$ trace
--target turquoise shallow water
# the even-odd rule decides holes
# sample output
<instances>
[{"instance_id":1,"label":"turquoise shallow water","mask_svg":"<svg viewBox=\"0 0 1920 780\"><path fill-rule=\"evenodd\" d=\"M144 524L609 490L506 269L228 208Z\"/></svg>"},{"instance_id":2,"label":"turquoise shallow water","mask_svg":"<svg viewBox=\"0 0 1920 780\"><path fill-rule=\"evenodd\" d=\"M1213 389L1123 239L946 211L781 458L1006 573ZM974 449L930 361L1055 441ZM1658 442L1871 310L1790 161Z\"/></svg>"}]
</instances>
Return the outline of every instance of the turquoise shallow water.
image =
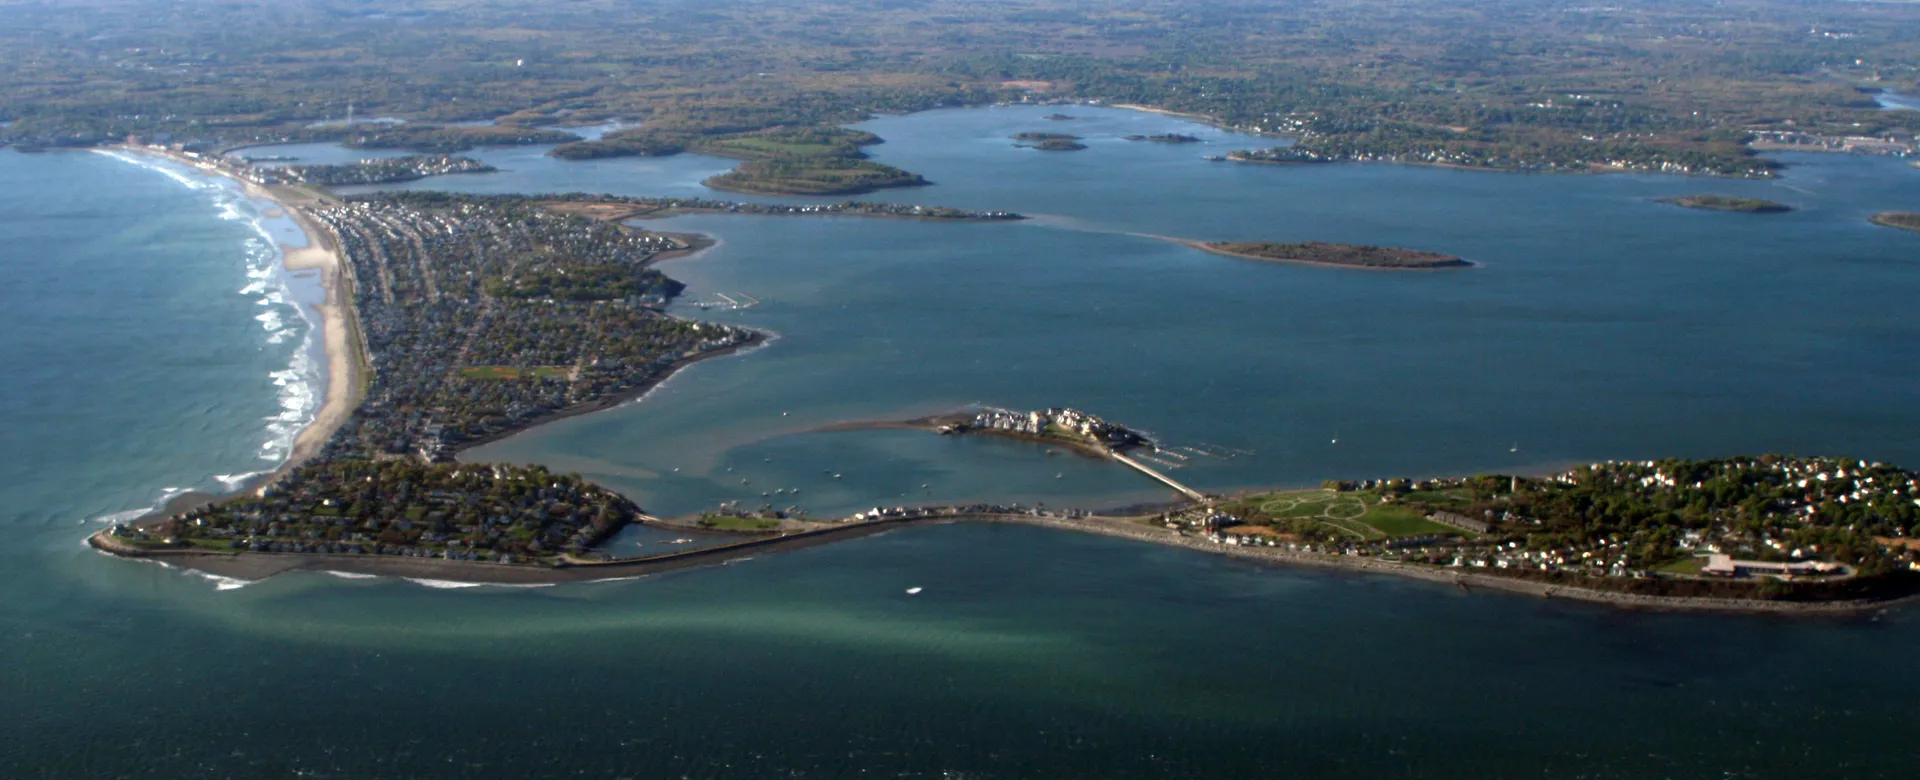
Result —
<instances>
[{"instance_id":1,"label":"turquoise shallow water","mask_svg":"<svg viewBox=\"0 0 1920 780\"><path fill-rule=\"evenodd\" d=\"M16 374L0 395L0 572L0 775L11 777L1185 777L1906 777L1911 767L1920 623L1910 608L1845 621L1635 614L1377 578L1267 568L1176 550L1020 527L929 527L643 580L542 588L473 588L304 574L241 587L87 552L79 541L104 515L148 505L168 487L218 486L212 476L258 470L286 389L274 383L307 335L291 303L262 305L247 270L269 256L243 202L102 156L0 154L0 347ZM699 365L640 403L499 443L487 453L582 470L669 510L734 496L736 481L795 485L824 512L914 493L1113 502L1160 495L1124 472L1038 447L899 432L801 433L825 422L971 402L1082 405L1180 441L1245 446L1257 454L1182 471L1212 488L1385 472L1460 471L1605 456L1774 449L1850 452L1912 463L1913 237L1863 224L1873 209L1912 207L1920 177L1884 161L1813 157L1781 183L1718 183L1642 177L1521 177L1377 166L1248 168L1202 164L1203 149L1136 145L1095 136L1187 125L1121 112L1074 130L1095 140L1084 156L1037 157L1001 144L1031 120L1007 109L882 119L877 155L941 182L898 199L1014 208L1054 219L1007 225L686 217L669 224L719 235L722 247L669 268L698 298L741 289L768 302L721 316L781 332L768 349ZM1466 274L1385 275L1232 262L1117 232L1400 242L1470 255L1487 266ZM1776 223L1656 207L1647 197L1705 190L1771 194L1804 208ZM653 180L629 171L580 184L643 193ZM257 316L278 306L288 334L276 345ZM556 186L581 173L529 157ZM467 177L462 186L511 186L510 178Z\"/></svg>"}]
</instances>

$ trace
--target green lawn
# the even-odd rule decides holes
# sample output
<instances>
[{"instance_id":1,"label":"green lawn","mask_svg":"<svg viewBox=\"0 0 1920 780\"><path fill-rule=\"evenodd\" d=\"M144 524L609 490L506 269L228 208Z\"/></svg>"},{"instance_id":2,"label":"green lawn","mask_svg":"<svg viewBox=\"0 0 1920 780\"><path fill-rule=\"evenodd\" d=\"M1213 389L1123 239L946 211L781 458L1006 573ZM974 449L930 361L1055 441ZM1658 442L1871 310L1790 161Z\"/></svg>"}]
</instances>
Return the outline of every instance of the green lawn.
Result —
<instances>
[{"instance_id":1,"label":"green lawn","mask_svg":"<svg viewBox=\"0 0 1920 780\"><path fill-rule=\"evenodd\" d=\"M772 519L754 518L735 516L712 516L701 519L700 525L709 528L732 531L768 531L777 529L780 521Z\"/></svg>"},{"instance_id":2,"label":"green lawn","mask_svg":"<svg viewBox=\"0 0 1920 780\"><path fill-rule=\"evenodd\" d=\"M459 375L468 379L491 380L516 379L528 377L551 378L564 378L570 374L571 366L539 366L527 368L508 366L475 366L458 369Z\"/></svg>"},{"instance_id":3,"label":"green lawn","mask_svg":"<svg viewBox=\"0 0 1920 780\"><path fill-rule=\"evenodd\" d=\"M1337 492L1325 490L1305 490L1253 496L1238 506L1277 519L1303 519L1317 521L1350 534L1367 539L1417 535L1462 534L1457 530L1428 520L1416 510L1396 504L1382 504L1375 492Z\"/></svg>"},{"instance_id":4,"label":"green lawn","mask_svg":"<svg viewBox=\"0 0 1920 780\"><path fill-rule=\"evenodd\" d=\"M1683 575L1698 575L1705 562L1702 558L1690 556L1686 558L1656 567L1654 571L1664 573Z\"/></svg>"},{"instance_id":5,"label":"green lawn","mask_svg":"<svg viewBox=\"0 0 1920 780\"><path fill-rule=\"evenodd\" d=\"M1405 500L1431 504L1465 506L1471 503L1469 492L1463 489L1451 489L1447 490L1416 490L1406 493Z\"/></svg>"},{"instance_id":6,"label":"green lawn","mask_svg":"<svg viewBox=\"0 0 1920 780\"><path fill-rule=\"evenodd\" d=\"M1462 533L1456 529L1430 521L1417 511L1397 504L1374 504L1358 520L1388 536L1437 535Z\"/></svg>"}]
</instances>

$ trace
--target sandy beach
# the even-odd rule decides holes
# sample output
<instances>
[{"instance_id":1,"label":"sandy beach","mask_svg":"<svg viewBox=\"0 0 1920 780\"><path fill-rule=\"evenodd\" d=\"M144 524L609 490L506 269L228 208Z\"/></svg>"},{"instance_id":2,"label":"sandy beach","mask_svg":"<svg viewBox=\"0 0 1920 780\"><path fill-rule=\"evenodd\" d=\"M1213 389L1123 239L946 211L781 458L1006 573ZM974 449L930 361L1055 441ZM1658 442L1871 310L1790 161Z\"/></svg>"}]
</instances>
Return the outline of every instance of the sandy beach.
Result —
<instances>
[{"instance_id":1,"label":"sandy beach","mask_svg":"<svg viewBox=\"0 0 1920 780\"><path fill-rule=\"evenodd\" d=\"M351 282L334 236L304 211L288 206L286 212L308 236L308 246L300 248L282 246L287 271L319 269L327 300L315 307L322 317L323 347L328 362L326 395L322 406L311 423L298 436L282 471L292 468L312 458L348 418L357 404L361 389L362 351L351 311Z\"/></svg>"},{"instance_id":2,"label":"sandy beach","mask_svg":"<svg viewBox=\"0 0 1920 780\"><path fill-rule=\"evenodd\" d=\"M250 197L273 202L278 207L271 216L284 216L295 222L308 239L306 247L281 246L284 267L289 272L319 270L327 299L314 307L321 317L322 345L327 361L327 385L323 404L312 421L298 434L286 462L241 490L261 490L313 457L350 416L362 392L362 372L367 365L352 306L352 277L341 255L337 237L306 210L326 203L321 193L288 187L267 187L243 180L216 166L180 154L139 146L122 146L123 151L166 160L238 182ZM189 493L138 522L160 518L218 498Z\"/></svg>"}]
</instances>

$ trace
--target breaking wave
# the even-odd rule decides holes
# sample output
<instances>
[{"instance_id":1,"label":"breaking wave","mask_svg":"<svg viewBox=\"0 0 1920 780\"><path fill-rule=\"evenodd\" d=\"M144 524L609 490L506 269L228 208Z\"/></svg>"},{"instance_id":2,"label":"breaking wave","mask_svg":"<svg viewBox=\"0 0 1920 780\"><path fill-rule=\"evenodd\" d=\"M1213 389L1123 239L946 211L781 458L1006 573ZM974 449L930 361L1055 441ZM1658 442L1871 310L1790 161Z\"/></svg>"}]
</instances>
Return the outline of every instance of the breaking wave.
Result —
<instances>
[{"instance_id":1,"label":"breaking wave","mask_svg":"<svg viewBox=\"0 0 1920 780\"><path fill-rule=\"evenodd\" d=\"M262 347L286 356L286 367L268 373L277 396L278 411L262 419L261 436L256 452L258 459L277 464L286 461L300 432L314 421L324 394L325 362L315 357L320 329L317 312L299 303L284 265L284 253L269 229L267 212L278 206L251 199L238 182L216 175L200 173L173 162L116 150L93 151L165 177L207 197L220 219L248 224L254 234L243 240L244 280L234 294L250 298L261 311L254 316L264 334ZM103 522L125 522L157 509L186 489L171 488L151 507L123 511L96 519ZM246 480L263 472L209 475L224 493L239 489Z\"/></svg>"},{"instance_id":2,"label":"breaking wave","mask_svg":"<svg viewBox=\"0 0 1920 780\"><path fill-rule=\"evenodd\" d=\"M417 578L402 578L408 582L434 589L460 589L482 587L483 583L476 583Z\"/></svg>"},{"instance_id":3,"label":"breaking wave","mask_svg":"<svg viewBox=\"0 0 1920 780\"><path fill-rule=\"evenodd\" d=\"M258 582L212 574L207 572L187 568L186 572L191 574L214 582L216 591L235 590Z\"/></svg>"}]
</instances>

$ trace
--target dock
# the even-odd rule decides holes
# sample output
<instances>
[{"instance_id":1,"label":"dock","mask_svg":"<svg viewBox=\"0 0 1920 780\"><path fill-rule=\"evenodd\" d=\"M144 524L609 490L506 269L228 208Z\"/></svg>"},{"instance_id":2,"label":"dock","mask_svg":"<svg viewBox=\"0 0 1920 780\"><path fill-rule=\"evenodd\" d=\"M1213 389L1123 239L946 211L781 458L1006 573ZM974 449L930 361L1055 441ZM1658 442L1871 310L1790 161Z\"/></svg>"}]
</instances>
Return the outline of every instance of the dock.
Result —
<instances>
[{"instance_id":1,"label":"dock","mask_svg":"<svg viewBox=\"0 0 1920 780\"><path fill-rule=\"evenodd\" d=\"M1117 450L1109 450L1110 455L1115 459L1135 469L1172 488L1196 502L1205 503L1209 500L1205 494L1184 485L1162 473Z\"/></svg>"}]
</instances>

